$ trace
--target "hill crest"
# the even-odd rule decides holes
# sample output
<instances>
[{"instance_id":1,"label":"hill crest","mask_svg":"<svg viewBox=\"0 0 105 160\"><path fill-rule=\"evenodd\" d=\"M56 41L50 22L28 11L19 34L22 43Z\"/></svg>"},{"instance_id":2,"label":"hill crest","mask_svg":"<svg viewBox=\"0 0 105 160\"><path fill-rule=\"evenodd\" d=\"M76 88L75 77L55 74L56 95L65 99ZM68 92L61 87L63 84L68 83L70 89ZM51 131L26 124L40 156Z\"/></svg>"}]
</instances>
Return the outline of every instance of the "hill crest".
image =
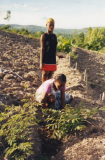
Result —
<instances>
[{"instance_id":1,"label":"hill crest","mask_svg":"<svg viewBox=\"0 0 105 160\"><path fill-rule=\"evenodd\" d=\"M33 33L40 31L46 32L47 31L46 27L39 26L35 25L22 25L14 24L10 24L12 28L19 29L23 29L21 28L27 29L31 32L35 32ZM58 33L65 34L73 34L75 30L77 34L81 34L79 33L84 32L84 34L88 34L87 33L88 28L76 29L67 29L59 28L55 28L54 31L55 34L60 34ZM5 26L5 24L0 24L0 26ZM96 27L92 27L92 29L94 28ZM99 26L98 28L100 28Z\"/></svg>"}]
</instances>

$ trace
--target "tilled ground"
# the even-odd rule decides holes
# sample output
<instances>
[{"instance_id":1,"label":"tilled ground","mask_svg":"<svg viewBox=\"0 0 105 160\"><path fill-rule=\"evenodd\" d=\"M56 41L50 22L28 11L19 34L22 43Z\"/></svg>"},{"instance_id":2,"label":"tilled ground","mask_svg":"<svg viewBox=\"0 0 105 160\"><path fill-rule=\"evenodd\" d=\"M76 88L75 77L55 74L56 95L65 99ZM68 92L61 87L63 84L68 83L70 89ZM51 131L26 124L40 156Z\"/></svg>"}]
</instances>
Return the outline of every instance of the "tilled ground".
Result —
<instances>
[{"instance_id":1,"label":"tilled ground","mask_svg":"<svg viewBox=\"0 0 105 160\"><path fill-rule=\"evenodd\" d=\"M67 76L66 91L67 92L73 95L74 98L73 101L69 104L73 107L77 107L76 108L80 106L87 108L91 106L92 107L99 107L97 108L103 107L105 103L101 101L102 95L102 94L105 90L105 77L104 79L105 73L105 54L100 54L96 52L88 51L81 49L77 49L78 58L74 61L72 61L71 68L69 66L69 61L68 57L64 59L59 59L58 68L56 72L54 74L61 72L65 74ZM51 160L105 160L105 132L104 134L105 128L105 111L99 111L91 121L91 119L89 120L90 124L84 131L80 132L78 132L74 135L72 134L67 136L62 142L61 149L56 155L57 156L52 156ZM84 73L85 69L87 69L88 81L88 87L86 91L86 83L84 80ZM77 71L75 67L77 61Z\"/></svg>"},{"instance_id":2,"label":"tilled ground","mask_svg":"<svg viewBox=\"0 0 105 160\"><path fill-rule=\"evenodd\" d=\"M19 104L22 98L27 98L31 95L35 93L36 89L41 83L41 78L40 80L41 74L40 76L41 72L39 69L39 56L40 50L39 45L40 47L39 40L37 39L32 39L19 35L13 33L3 32L5 31L0 31L0 101L5 104L12 105L10 104L19 105Z\"/></svg>"},{"instance_id":3,"label":"tilled ground","mask_svg":"<svg viewBox=\"0 0 105 160\"><path fill-rule=\"evenodd\" d=\"M29 98L33 93L34 95L36 90L41 83L41 72L39 69L39 63L40 43L38 39L31 39L27 37L8 32L0 31L0 110L3 110L1 103L9 105L17 105L21 104L21 99L25 98L25 99ZM78 58L74 62L73 60L70 68L69 63L69 57L63 58L57 58L57 66L58 66L57 70L54 74L53 77L58 73L63 73L67 76L66 91L74 96L74 100L69 104L73 107L80 107L81 105L86 108L90 106L93 107L103 107L103 103L100 97L100 94L105 91L105 55L96 53L97 52L92 52L81 49L77 49ZM89 119L90 125L84 131L78 132L75 134L70 134L64 139L60 142L58 141L56 145L51 138L48 136L44 129L40 130L43 125L40 124L39 136L37 132L37 127L34 128L34 134L32 135L35 142L34 149L35 150L37 146L43 153L43 155L50 155L52 156L51 160L105 160L105 136L104 132L105 128L105 111L101 111L97 114L96 114L93 120ZM86 83L84 80L84 70L87 69L88 81L88 89L86 92ZM31 159L36 160L35 155L33 155ZM77 71L75 68L75 64L77 60Z\"/></svg>"},{"instance_id":4,"label":"tilled ground","mask_svg":"<svg viewBox=\"0 0 105 160\"><path fill-rule=\"evenodd\" d=\"M41 72L39 69L39 64L40 46L39 39L31 39L27 37L8 32L0 31L0 111L2 111L5 109L2 105L2 103L6 105L21 105L21 100L24 99L29 99L30 97L31 96L35 94L36 90L41 83ZM33 129L32 141L36 142L35 143L34 147L34 151L39 153L40 151L41 146L41 142L38 135L38 131L37 130L38 126L35 126ZM0 155L2 155L2 149L4 148L2 142L0 142ZM2 159L0 156L0 160ZM1 138L0 141L2 140Z\"/></svg>"}]
</instances>

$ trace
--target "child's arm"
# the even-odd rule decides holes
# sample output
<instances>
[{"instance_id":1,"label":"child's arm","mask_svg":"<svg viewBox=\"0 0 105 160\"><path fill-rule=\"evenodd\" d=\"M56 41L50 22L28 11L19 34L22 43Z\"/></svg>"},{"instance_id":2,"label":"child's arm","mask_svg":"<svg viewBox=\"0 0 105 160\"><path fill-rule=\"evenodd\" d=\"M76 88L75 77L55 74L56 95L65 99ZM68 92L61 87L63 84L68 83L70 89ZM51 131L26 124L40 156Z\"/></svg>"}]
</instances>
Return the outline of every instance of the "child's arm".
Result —
<instances>
[{"instance_id":1,"label":"child's arm","mask_svg":"<svg viewBox=\"0 0 105 160\"><path fill-rule=\"evenodd\" d=\"M52 104L55 103L56 99L54 95L50 94L47 94L45 91L44 94L42 101L41 99L41 103L43 103L42 106L43 108L47 108L49 104L50 105Z\"/></svg>"},{"instance_id":2,"label":"child's arm","mask_svg":"<svg viewBox=\"0 0 105 160\"><path fill-rule=\"evenodd\" d=\"M57 36L55 34L56 38L56 43L58 44L57 40ZM56 55L57 53L57 44L56 46Z\"/></svg>"},{"instance_id":3,"label":"child's arm","mask_svg":"<svg viewBox=\"0 0 105 160\"><path fill-rule=\"evenodd\" d=\"M45 36L44 33L41 37L40 42L41 40L41 46L40 59L40 68L42 71L43 67L43 62L44 50L44 46Z\"/></svg>"},{"instance_id":4,"label":"child's arm","mask_svg":"<svg viewBox=\"0 0 105 160\"><path fill-rule=\"evenodd\" d=\"M48 105L47 102L48 95L45 91L44 94L42 101L41 99L41 103L43 103L42 106L43 108L47 108Z\"/></svg>"},{"instance_id":5,"label":"child's arm","mask_svg":"<svg viewBox=\"0 0 105 160\"><path fill-rule=\"evenodd\" d=\"M61 109L64 109L65 105L65 91L61 91Z\"/></svg>"}]
</instances>

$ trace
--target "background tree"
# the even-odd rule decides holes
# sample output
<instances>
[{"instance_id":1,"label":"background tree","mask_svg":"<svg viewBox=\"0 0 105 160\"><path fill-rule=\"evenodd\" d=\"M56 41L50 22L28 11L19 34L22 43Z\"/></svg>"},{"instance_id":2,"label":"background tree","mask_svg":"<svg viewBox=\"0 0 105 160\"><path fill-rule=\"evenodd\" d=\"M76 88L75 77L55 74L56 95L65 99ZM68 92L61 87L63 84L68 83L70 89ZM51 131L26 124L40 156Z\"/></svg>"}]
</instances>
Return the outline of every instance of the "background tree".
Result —
<instances>
[{"instance_id":1,"label":"background tree","mask_svg":"<svg viewBox=\"0 0 105 160\"><path fill-rule=\"evenodd\" d=\"M105 28L102 27L101 29L97 28L97 27L92 30L90 26L88 29L88 32L86 36L85 37L84 44L85 42L85 48L93 50L101 50L104 46L105 48Z\"/></svg>"},{"instance_id":2,"label":"background tree","mask_svg":"<svg viewBox=\"0 0 105 160\"><path fill-rule=\"evenodd\" d=\"M89 43L90 37L91 37L92 29L90 26L88 29L88 32L86 36L85 37L85 41L84 39L85 43Z\"/></svg>"},{"instance_id":3,"label":"background tree","mask_svg":"<svg viewBox=\"0 0 105 160\"><path fill-rule=\"evenodd\" d=\"M77 36L77 30L75 29L73 34L73 38L76 38Z\"/></svg>"},{"instance_id":4,"label":"background tree","mask_svg":"<svg viewBox=\"0 0 105 160\"><path fill-rule=\"evenodd\" d=\"M72 44L76 44L77 34L77 30L74 30L74 32L72 36Z\"/></svg>"},{"instance_id":5,"label":"background tree","mask_svg":"<svg viewBox=\"0 0 105 160\"><path fill-rule=\"evenodd\" d=\"M76 45L79 47L83 47L84 45L84 33L82 31L78 36L76 41Z\"/></svg>"},{"instance_id":6,"label":"background tree","mask_svg":"<svg viewBox=\"0 0 105 160\"><path fill-rule=\"evenodd\" d=\"M11 11L9 10L7 10L7 14L5 18L3 19L6 20L8 21L8 24L11 16Z\"/></svg>"},{"instance_id":7,"label":"background tree","mask_svg":"<svg viewBox=\"0 0 105 160\"><path fill-rule=\"evenodd\" d=\"M45 32L41 31L39 31L35 33L35 36L38 38L42 37L40 36Z\"/></svg>"}]
</instances>

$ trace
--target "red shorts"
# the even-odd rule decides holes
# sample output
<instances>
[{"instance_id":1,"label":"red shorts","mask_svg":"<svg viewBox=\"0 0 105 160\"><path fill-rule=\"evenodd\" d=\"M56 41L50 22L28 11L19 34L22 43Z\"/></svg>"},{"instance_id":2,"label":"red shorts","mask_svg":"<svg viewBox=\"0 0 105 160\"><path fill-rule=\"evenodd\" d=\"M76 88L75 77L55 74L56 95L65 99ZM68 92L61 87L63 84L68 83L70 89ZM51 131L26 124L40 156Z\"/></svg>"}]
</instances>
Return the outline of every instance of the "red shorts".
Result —
<instances>
[{"instance_id":1,"label":"red shorts","mask_svg":"<svg viewBox=\"0 0 105 160\"><path fill-rule=\"evenodd\" d=\"M55 64L44 64L44 66L43 70L46 71L56 71L57 69L57 65Z\"/></svg>"}]
</instances>

